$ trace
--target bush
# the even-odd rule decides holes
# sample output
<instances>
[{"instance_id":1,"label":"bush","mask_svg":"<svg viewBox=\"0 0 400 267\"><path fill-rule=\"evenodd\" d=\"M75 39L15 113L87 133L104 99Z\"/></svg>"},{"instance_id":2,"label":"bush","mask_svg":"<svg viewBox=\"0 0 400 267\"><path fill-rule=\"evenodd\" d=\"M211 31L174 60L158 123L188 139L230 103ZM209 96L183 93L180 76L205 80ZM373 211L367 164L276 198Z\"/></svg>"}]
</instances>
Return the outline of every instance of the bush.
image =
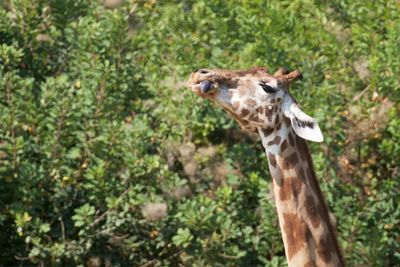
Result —
<instances>
[{"instance_id":1,"label":"bush","mask_svg":"<svg viewBox=\"0 0 400 267\"><path fill-rule=\"evenodd\" d=\"M272 70L284 65L302 70L304 78L292 91L305 110L319 119L326 140L323 145L311 145L317 173L331 209L337 217L340 240L348 265L400 266L400 173L398 162L400 155L400 127L399 110L400 88L400 31L398 3L394 1L302 1L188 1L87 1L5 0L0 5L0 169L0 228L0 265L107 266L286 266L275 210L268 196L270 185L266 159L257 139L239 130L237 125L222 111L195 96L185 88L185 81L192 70L203 66L235 69L267 64Z\"/></svg>"}]
</instances>

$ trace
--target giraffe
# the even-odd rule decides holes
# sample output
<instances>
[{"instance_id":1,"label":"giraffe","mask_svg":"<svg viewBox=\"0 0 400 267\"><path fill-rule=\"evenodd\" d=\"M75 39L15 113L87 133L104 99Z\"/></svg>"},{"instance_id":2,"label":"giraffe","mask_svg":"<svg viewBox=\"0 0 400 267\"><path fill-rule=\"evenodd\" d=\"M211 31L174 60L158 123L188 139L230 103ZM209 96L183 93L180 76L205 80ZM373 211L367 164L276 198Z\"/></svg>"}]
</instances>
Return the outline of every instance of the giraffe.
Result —
<instances>
[{"instance_id":1,"label":"giraffe","mask_svg":"<svg viewBox=\"0 0 400 267\"><path fill-rule=\"evenodd\" d=\"M246 130L258 133L266 153L272 180L272 189L287 260L289 267L310 266L345 266L344 260L337 241L335 229L331 223L328 209L315 174L310 153L305 140L320 142L324 140L316 120L301 111L296 101L289 91L290 83L302 77L298 70L289 72L281 67L274 75L269 74L266 68L258 67L248 70L232 71L220 69L198 69L191 74L187 85L196 95L214 102L235 118L241 127Z\"/></svg>"}]
</instances>

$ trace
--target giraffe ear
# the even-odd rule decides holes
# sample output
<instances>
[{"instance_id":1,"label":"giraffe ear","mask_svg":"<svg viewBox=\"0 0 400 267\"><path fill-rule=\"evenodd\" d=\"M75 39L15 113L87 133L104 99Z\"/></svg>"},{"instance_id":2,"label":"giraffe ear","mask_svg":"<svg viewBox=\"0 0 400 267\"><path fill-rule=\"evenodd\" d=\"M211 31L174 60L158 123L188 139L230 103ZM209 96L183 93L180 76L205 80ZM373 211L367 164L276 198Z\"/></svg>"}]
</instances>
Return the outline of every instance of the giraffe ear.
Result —
<instances>
[{"instance_id":1,"label":"giraffe ear","mask_svg":"<svg viewBox=\"0 0 400 267\"><path fill-rule=\"evenodd\" d=\"M297 104L292 103L289 108L289 109L284 112L285 116L289 118L292 126L296 134L304 139L317 142L323 142L323 136L316 120L308 115L301 111Z\"/></svg>"}]
</instances>

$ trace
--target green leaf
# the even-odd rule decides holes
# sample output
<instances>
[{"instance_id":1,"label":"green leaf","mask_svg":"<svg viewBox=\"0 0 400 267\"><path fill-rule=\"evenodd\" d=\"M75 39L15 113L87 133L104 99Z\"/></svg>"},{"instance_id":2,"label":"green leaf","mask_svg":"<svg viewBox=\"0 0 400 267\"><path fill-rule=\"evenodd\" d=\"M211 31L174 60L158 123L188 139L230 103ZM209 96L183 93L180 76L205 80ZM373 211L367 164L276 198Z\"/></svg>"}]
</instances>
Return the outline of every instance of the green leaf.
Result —
<instances>
[{"instance_id":1,"label":"green leaf","mask_svg":"<svg viewBox=\"0 0 400 267\"><path fill-rule=\"evenodd\" d=\"M178 246L186 247L190 244L189 243L193 238L193 236L191 234L189 229L187 228L184 229L180 228L177 230L177 234L172 238L173 243Z\"/></svg>"},{"instance_id":2,"label":"green leaf","mask_svg":"<svg viewBox=\"0 0 400 267\"><path fill-rule=\"evenodd\" d=\"M45 224L41 224L40 227L40 231L43 233L48 233L51 229L49 224L47 223L43 223Z\"/></svg>"}]
</instances>

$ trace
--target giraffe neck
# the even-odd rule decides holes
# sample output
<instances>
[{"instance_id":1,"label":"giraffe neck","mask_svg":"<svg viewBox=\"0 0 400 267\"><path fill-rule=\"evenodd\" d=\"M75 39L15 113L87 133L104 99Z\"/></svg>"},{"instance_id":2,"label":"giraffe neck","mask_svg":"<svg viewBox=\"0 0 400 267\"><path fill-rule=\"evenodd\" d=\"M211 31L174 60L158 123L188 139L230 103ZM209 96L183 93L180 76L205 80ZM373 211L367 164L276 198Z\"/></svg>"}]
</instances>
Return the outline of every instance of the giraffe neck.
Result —
<instances>
[{"instance_id":1,"label":"giraffe neck","mask_svg":"<svg viewBox=\"0 0 400 267\"><path fill-rule=\"evenodd\" d=\"M287 260L289 267L296 266L344 266L344 262L339 248L334 229L330 221L328 209L314 172L312 161L306 142L295 134L288 119L275 129L258 129L268 158L276 207Z\"/></svg>"}]
</instances>

